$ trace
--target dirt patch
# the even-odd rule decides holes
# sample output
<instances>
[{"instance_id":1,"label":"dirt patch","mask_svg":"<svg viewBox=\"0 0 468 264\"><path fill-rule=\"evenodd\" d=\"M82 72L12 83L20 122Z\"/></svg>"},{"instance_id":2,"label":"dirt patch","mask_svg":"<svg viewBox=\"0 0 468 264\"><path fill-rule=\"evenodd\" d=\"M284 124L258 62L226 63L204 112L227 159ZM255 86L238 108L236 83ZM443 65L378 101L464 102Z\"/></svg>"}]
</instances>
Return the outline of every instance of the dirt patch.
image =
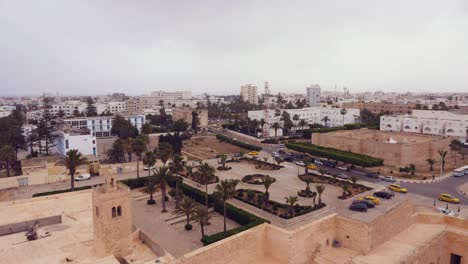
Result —
<instances>
[{"instance_id":1,"label":"dirt patch","mask_svg":"<svg viewBox=\"0 0 468 264\"><path fill-rule=\"evenodd\" d=\"M210 159L215 158L219 154L232 154L242 152L248 152L248 150L228 143L222 142L212 136L207 136L205 137L199 137L184 141L182 151L191 159Z\"/></svg>"},{"instance_id":2,"label":"dirt patch","mask_svg":"<svg viewBox=\"0 0 468 264\"><path fill-rule=\"evenodd\" d=\"M7 190L2 190L4 191L0 191L0 202L7 201L11 200L10 199L10 192Z\"/></svg>"}]
</instances>

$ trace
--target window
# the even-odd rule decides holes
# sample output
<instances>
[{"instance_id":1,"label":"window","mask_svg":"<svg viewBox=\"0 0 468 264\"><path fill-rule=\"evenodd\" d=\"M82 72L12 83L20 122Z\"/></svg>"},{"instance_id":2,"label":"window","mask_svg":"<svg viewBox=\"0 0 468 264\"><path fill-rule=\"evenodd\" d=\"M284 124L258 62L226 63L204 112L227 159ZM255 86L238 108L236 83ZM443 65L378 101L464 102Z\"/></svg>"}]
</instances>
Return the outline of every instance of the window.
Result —
<instances>
[{"instance_id":1,"label":"window","mask_svg":"<svg viewBox=\"0 0 468 264\"><path fill-rule=\"evenodd\" d=\"M99 208L100 207L96 206L95 211L96 216L99 217Z\"/></svg>"},{"instance_id":2,"label":"window","mask_svg":"<svg viewBox=\"0 0 468 264\"><path fill-rule=\"evenodd\" d=\"M113 218L116 217L116 207L112 207L112 216Z\"/></svg>"},{"instance_id":3,"label":"window","mask_svg":"<svg viewBox=\"0 0 468 264\"><path fill-rule=\"evenodd\" d=\"M121 206L118 206L117 209L117 216L121 216L122 215L122 211Z\"/></svg>"},{"instance_id":4,"label":"window","mask_svg":"<svg viewBox=\"0 0 468 264\"><path fill-rule=\"evenodd\" d=\"M459 255L451 253L450 256L450 264L459 264L463 263L461 261L462 257Z\"/></svg>"},{"instance_id":5,"label":"window","mask_svg":"<svg viewBox=\"0 0 468 264\"><path fill-rule=\"evenodd\" d=\"M69 147L69 143L68 139L66 140L65 141L65 148L68 149Z\"/></svg>"}]
</instances>

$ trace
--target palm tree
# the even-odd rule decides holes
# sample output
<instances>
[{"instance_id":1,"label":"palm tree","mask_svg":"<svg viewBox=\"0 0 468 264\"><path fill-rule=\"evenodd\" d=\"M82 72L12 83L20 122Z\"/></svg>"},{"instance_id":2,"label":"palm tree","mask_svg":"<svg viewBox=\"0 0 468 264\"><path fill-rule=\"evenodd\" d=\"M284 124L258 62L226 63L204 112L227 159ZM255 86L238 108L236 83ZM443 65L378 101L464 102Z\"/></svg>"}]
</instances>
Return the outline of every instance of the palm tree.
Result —
<instances>
[{"instance_id":1,"label":"palm tree","mask_svg":"<svg viewBox=\"0 0 468 264\"><path fill-rule=\"evenodd\" d=\"M205 184L205 205L207 209L208 207L208 184L213 177L214 176L215 168L206 162L202 162L197 168L197 169L200 174L200 181L204 186Z\"/></svg>"},{"instance_id":2,"label":"palm tree","mask_svg":"<svg viewBox=\"0 0 468 264\"><path fill-rule=\"evenodd\" d=\"M322 120L325 124L326 127L328 127L328 123L330 120L328 116L324 116L326 117L322 118Z\"/></svg>"},{"instance_id":3,"label":"palm tree","mask_svg":"<svg viewBox=\"0 0 468 264\"><path fill-rule=\"evenodd\" d=\"M318 184L320 185L315 185L316 190L318 195L318 201L319 205L322 204L321 196L325 189L325 186L322 184Z\"/></svg>"},{"instance_id":4,"label":"palm tree","mask_svg":"<svg viewBox=\"0 0 468 264\"><path fill-rule=\"evenodd\" d=\"M192 229L192 225L190 223L194 216L195 212L197 208L197 203L191 198L185 195L181 202L172 213L178 216L184 216L186 217L186 221L185 230L190 230Z\"/></svg>"},{"instance_id":5,"label":"palm tree","mask_svg":"<svg viewBox=\"0 0 468 264\"><path fill-rule=\"evenodd\" d=\"M159 185L161 189L161 194L162 194L161 198L162 206L162 212L167 212L166 205L166 190L168 179L173 176L169 168L164 165L163 166L156 169L155 172L154 176L156 177L156 181Z\"/></svg>"},{"instance_id":6,"label":"palm tree","mask_svg":"<svg viewBox=\"0 0 468 264\"><path fill-rule=\"evenodd\" d=\"M293 118L294 124L294 126L296 127L296 131L297 129L298 122L300 118L298 114L294 114Z\"/></svg>"},{"instance_id":7,"label":"palm tree","mask_svg":"<svg viewBox=\"0 0 468 264\"><path fill-rule=\"evenodd\" d=\"M429 164L430 168L429 167L430 171L433 171L433 167L434 165L437 161L434 159L428 158L430 159L426 159L426 162Z\"/></svg>"},{"instance_id":8,"label":"palm tree","mask_svg":"<svg viewBox=\"0 0 468 264\"><path fill-rule=\"evenodd\" d=\"M87 163L87 159L81 155L83 154L76 149L72 149L67 152L65 158L64 156L63 161L66 167L69 171L71 183L71 191L74 191L74 181L75 183L74 175L76 171L76 168L82 165Z\"/></svg>"},{"instance_id":9,"label":"palm tree","mask_svg":"<svg viewBox=\"0 0 468 264\"><path fill-rule=\"evenodd\" d=\"M311 192L310 189L310 183L314 182L313 181L313 177L310 175L305 175L307 176L303 176L302 179L306 184L307 185L305 191L307 192L305 193L309 193Z\"/></svg>"},{"instance_id":10,"label":"palm tree","mask_svg":"<svg viewBox=\"0 0 468 264\"><path fill-rule=\"evenodd\" d=\"M144 165L148 168L148 176L152 175L151 174L151 169L154 165L156 161L156 155L155 157L154 152L149 150L150 151L146 151L144 156L142 160Z\"/></svg>"},{"instance_id":11,"label":"palm tree","mask_svg":"<svg viewBox=\"0 0 468 264\"><path fill-rule=\"evenodd\" d=\"M307 156L303 159L305 174L308 175L308 167L312 162L311 158L308 156Z\"/></svg>"},{"instance_id":12,"label":"palm tree","mask_svg":"<svg viewBox=\"0 0 468 264\"><path fill-rule=\"evenodd\" d=\"M236 187L239 182L239 180L230 179L228 180L223 180L218 184L216 185L215 192L215 196L222 200L223 202L223 206L224 226L224 231L225 233L227 229L226 226L226 202L234 196L236 192Z\"/></svg>"},{"instance_id":13,"label":"palm tree","mask_svg":"<svg viewBox=\"0 0 468 264\"><path fill-rule=\"evenodd\" d=\"M357 176L353 175L350 177L351 183L352 181L353 186L356 186L356 184L358 180Z\"/></svg>"},{"instance_id":14,"label":"palm tree","mask_svg":"<svg viewBox=\"0 0 468 264\"><path fill-rule=\"evenodd\" d=\"M347 198L346 197L349 191L349 186L348 182L343 182L345 183L341 186L343 191L342 196L343 198ZM320 201L319 202L320 204Z\"/></svg>"},{"instance_id":15,"label":"palm tree","mask_svg":"<svg viewBox=\"0 0 468 264\"><path fill-rule=\"evenodd\" d=\"M268 163L269 159L269 157L263 157L264 162L267 163Z\"/></svg>"},{"instance_id":16,"label":"palm tree","mask_svg":"<svg viewBox=\"0 0 468 264\"><path fill-rule=\"evenodd\" d=\"M290 217L294 217L295 216L295 212L294 207L295 205L298 201L298 197L296 196L290 196L288 197L284 197L288 206L288 213Z\"/></svg>"},{"instance_id":17,"label":"palm tree","mask_svg":"<svg viewBox=\"0 0 468 264\"><path fill-rule=\"evenodd\" d=\"M173 154L173 146L166 142L162 142L158 144L159 152L158 150L159 157L163 163L165 165L168 160L170 159Z\"/></svg>"},{"instance_id":18,"label":"palm tree","mask_svg":"<svg viewBox=\"0 0 468 264\"><path fill-rule=\"evenodd\" d=\"M133 150L137 156L138 157L137 162L137 178L139 178L139 161L141 160L143 152L146 150L146 145L145 139L144 137L140 135L134 140L133 141Z\"/></svg>"},{"instance_id":19,"label":"palm tree","mask_svg":"<svg viewBox=\"0 0 468 264\"><path fill-rule=\"evenodd\" d=\"M304 132L304 126L308 125L307 124L307 122L303 119L301 119L298 124L301 128L301 133L303 138Z\"/></svg>"},{"instance_id":20,"label":"palm tree","mask_svg":"<svg viewBox=\"0 0 468 264\"><path fill-rule=\"evenodd\" d=\"M457 156L462 149L463 148L463 144L460 141L456 139L455 139L451 141L449 145L450 150L454 153L454 164L456 167L456 164Z\"/></svg>"},{"instance_id":21,"label":"palm tree","mask_svg":"<svg viewBox=\"0 0 468 264\"><path fill-rule=\"evenodd\" d=\"M445 168L445 160L448 153L446 150L441 150L443 149L439 150L438 149L438 153L440 157L441 168L440 172L440 176L442 176Z\"/></svg>"},{"instance_id":22,"label":"palm tree","mask_svg":"<svg viewBox=\"0 0 468 264\"><path fill-rule=\"evenodd\" d=\"M125 140L124 145L125 152L127 153L128 157L128 161L130 162L132 161L133 145L133 138L130 138L130 137Z\"/></svg>"},{"instance_id":23,"label":"palm tree","mask_svg":"<svg viewBox=\"0 0 468 264\"><path fill-rule=\"evenodd\" d=\"M202 240L205 236L204 231L204 226L209 224L209 220L211 219L211 215L206 206L198 206L197 207L194 212L193 216L193 220L198 223L199 223L201 230Z\"/></svg>"},{"instance_id":24,"label":"palm tree","mask_svg":"<svg viewBox=\"0 0 468 264\"><path fill-rule=\"evenodd\" d=\"M278 166L285 161L284 160L284 159L280 157L275 157L274 159Z\"/></svg>"},{"instance_id":25,"label":"palm tree","mask_svg":"<svg viewBox=\"0 0 468 264\"><path fill-rule=\"evenodd\" d=\"M343 107L340 111L341 116L342 114L343 122L343 126L345 124L344 120L346 113L347 115L347 110L344 108Z\"/></svg>"},{"instance_id":26,"label":"palm tree","mask_svg":"<svg viewBox=\"0 0 468 264\"><path fill-rule=\"evenodd\" d=\"M265 192L263 196L264 200L264 206L265 208L268 207L269 201L269 192L268 192L270 187L275 181L275 179L267 175L263 178L262 183L265 188Z\"/></svg>"},{"instance_id":27,"label":"palm tree","mask_svg":"<svg viewBox=\"0 0 468 264\"><path fill-rule=\"evenodd\" d=\"M277 130L281 128L281 126L278 122L274 122L272 126L270 127L274 129L275 133L275 139L277 139Z\"/></svg>"},{"instance_id":28,"label":"palm tree","mask_svg":"<svg viewBox=\"0 0 468 264\"><path fill-rule=\"evenodd\" d=\"M320 167L319 172L322 176L323 177L326 173L327 171L325 169L321 168Z\"/></svg>"},{"instance_id":29,"label":"palm tree","mask_svg":"<svg viewBox=\"0 0 468 264\"><path fill-rule=\"evenodd\" d=\"M264 127L266 123L265 119L262 118L260 121L260 124L262 128L262 134L264 130Z\"/></svg>"},{"instance_id":30,"label":"palm tree","mask_svg":"<svg viewBox=\"0 0 468 264\"><path fill-rule=\"evenodd\" d=\"M219 153L218 158L220 158L220 162L222 165L223 170L227 169L226 168L225 166L227 159L227 155L225 154L220 154Z\"/></svg>"},{"instance_id":31,"label":"palm tree","mask_svg":"<svg viewBox=\"0 0 468 264\"><path fill-rule=\"evenodd\" d=\"M150 199L147 202L147 204L155 204L155 200L153 199L153 195L156 191L156 185L155 181L151 180L149 180L145 185L145 187L144 192L150 195Z\"/></svg>"}]
</instances>

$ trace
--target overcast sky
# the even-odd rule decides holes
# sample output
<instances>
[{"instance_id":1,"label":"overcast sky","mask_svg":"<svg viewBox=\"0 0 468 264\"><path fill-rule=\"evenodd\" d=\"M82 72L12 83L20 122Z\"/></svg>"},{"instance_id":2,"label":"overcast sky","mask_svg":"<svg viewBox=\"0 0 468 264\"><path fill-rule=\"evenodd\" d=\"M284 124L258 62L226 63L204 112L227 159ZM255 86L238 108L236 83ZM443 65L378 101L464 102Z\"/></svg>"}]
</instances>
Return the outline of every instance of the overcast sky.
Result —
<instances>
[{"instance_id":1,"label":"overcast sky","mask_svg":"<svg viewBox=\"0 0 468 264\"><path fill-rule=\"evenodd\" d=\"M143 94L153 90L192 90L194 94L207 92L211 94L237 94L241 84L252 83L262 87L264 81L269 81L273 92L304 92L307 85L318 82L325 90L346 86L353 92L363 91L468 92L468 0L381 0L266 1L252 1L202 0L198 1L156 0L123 1L67 0L0 0L0 95L55 93L73 95L99 94L122 92L133 95Z\"/></svg>"}]
</instances>

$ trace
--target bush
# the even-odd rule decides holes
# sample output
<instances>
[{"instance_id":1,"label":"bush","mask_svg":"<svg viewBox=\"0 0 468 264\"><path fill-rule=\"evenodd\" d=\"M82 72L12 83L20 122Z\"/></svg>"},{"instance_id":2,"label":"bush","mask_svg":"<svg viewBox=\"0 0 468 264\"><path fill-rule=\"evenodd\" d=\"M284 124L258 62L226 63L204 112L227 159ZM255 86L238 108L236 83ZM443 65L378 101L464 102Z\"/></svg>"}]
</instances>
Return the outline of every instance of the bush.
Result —
<instances>
[{"instance_id":1,"label":"bush","mask_svg":"<svg viewBox=\"0 0 468 264\"><path fill-rule=\"evenodd\" d=\"M190 231L188 230L192 230L192 225L191 224L187 224L184 226L185 230Z\"/></svg>"},{"instance_id":2,"label":"bush","mask_svg":"<svg viewBox=\"0 0 468 264\"><path fill-rule=\"evenodd\" d=\"M216 135L216 136L219 140L230 143L237 146L244 148L249 150L258 151L262 150L262 148L258 146L246 143L238 140L234 140L233 138L229 137L219 134Z\"/></svg>"},{"instance_id":3,"label":"bush","mask_svg":"<svg viewBox=\"0 0 468 264\"><path fill-rule=\"evenodd\" d=\"M32 198L33 197L37 197L51 195L63 193L71 192L71 189L65 189L61 190L58 190L46 192L39 193L33 194ZM84 190L91 189L92 186L83 186L81 187L75 187L74 191L79 191Z\"/></svg>"},{"instance_id":4,"label":"bush","mask_svg":"<svg viewBox=\"0 0 468 264\"><path fill-rule=\"evenodd\" d=\"M310 138L311 134L316 133L325 133L342 130L353 130L363 128L375 129L379 129L379 124L370 124L356 123L354 124L345 124L344 126L328 127L319 126L315 127L311 127L311 129L305 129L303 132L303 137L306 138Z\"/></svg>"},{"instance_id":5,"label":"bush","mask_svg":"<svg viewBox=\"0 0 468 264\"><path fill-rule=\"evenodd\" d=\"M325 147L320 146L307 143L287 143L286 147L293 150L309 153L309 154L339 161L365 167L370 167L379 166L383 165L383 159L377 158L362 154L354 153L348 151L344 151L337 149Z\"/></svg>"}]
</instances>

